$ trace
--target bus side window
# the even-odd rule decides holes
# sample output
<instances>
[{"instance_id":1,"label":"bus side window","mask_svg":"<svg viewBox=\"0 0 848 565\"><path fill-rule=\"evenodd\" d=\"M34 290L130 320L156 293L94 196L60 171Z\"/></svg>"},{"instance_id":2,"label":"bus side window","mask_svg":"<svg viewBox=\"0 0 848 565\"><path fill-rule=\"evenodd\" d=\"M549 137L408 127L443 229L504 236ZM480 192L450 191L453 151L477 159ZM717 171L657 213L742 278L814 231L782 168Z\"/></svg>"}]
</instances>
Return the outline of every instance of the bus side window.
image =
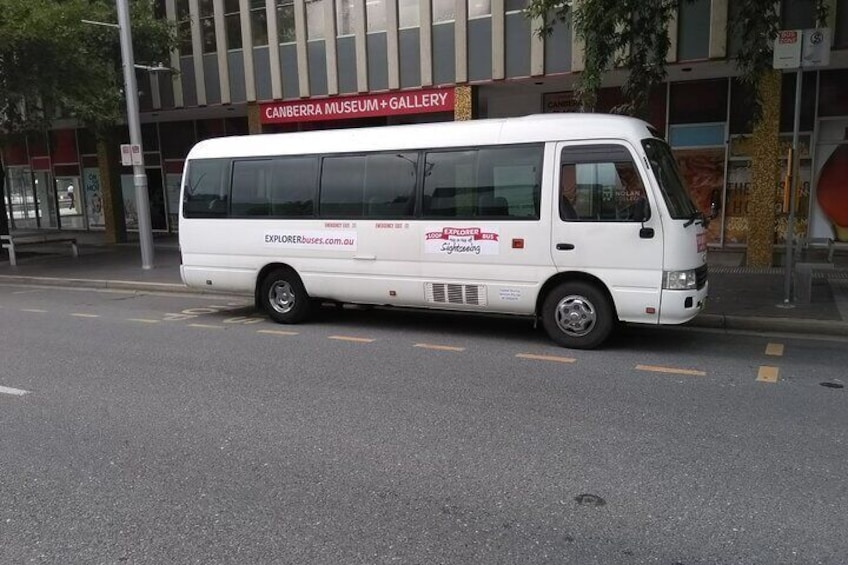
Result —
<instances>
[{"instance_id":1,"label":"bus side window","mask_svg":"<svg viewBox=\"0 0 848 565\"><path fill-rule=\"evenodd\" d=\"M185 218L202 218L225 217L228 212L228 200L227 196L228 184L224 181L230 162L226 159L189 160L187 178L183 196L183 213Z\"/></svg>"},{"instance_id":2,"label":"bus side window","mask_svg":"<svg viewBox=\"0 0 848 565\"><path fill-rule=\"evenodd\" d=\"M568 147L562 150L559 184L560 190L560 216L563 221L637 222L647 219L647 195L637 168L629 152L623 145L595 145L589 146Z\"/></svg>"}]
</instances>

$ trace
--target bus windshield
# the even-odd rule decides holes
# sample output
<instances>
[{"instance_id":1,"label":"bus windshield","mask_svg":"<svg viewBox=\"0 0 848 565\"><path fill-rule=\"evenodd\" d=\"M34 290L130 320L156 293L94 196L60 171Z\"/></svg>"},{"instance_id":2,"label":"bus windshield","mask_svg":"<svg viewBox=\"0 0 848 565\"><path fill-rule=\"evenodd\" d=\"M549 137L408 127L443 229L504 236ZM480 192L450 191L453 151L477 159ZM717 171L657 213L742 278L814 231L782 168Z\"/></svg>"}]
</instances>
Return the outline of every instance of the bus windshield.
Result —
<instances>
[{"instance_id":1,"label":"bus windshield","mask_svg":"<svg viewBox=\"0 0 848 565\"><path fill-rule=\"evenodd\" d=\"M694 219L699 213L691 200L681 177L675 160L668 145L659 139L644 139L642 143L670 214L672 219Z\"/></svg>"}]
</instances>

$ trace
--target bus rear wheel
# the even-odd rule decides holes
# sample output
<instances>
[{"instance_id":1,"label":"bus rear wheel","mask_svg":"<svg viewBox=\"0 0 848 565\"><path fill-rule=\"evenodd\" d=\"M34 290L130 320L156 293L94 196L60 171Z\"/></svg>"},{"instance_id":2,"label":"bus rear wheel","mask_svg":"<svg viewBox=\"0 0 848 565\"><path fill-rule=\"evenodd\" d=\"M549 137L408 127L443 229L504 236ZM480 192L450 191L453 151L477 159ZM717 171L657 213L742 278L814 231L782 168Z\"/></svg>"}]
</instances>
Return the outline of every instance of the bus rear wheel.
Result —
<instances>
[{"instance_id":1,"label":"bus rear wheel","mask_svg":"<svg viewBox=\"0 0 848 565\"><path fill-rule=\"evenodd\" d=\"M609 336L614 326L613 308L605 294L593 284L580 281L562 283L553 289L544 300L542 308L542 320L544 328L552 340L564 347L576 349L592 349L601 345Z\"/></svg>"},{"instance_id":2,"label":"bus rear wheel","mask_svg":"<svg viewBox=\"0 0 848 565\"><path fill-rule=\"evenodd\" d=\"M293 324L301 322L307 318L311 308L311 301L298 275L290 269L276 269L268 274L263 281L260 290L260 299L262 307L275 322L285 324Z\"/></svg>"}]
</instances>

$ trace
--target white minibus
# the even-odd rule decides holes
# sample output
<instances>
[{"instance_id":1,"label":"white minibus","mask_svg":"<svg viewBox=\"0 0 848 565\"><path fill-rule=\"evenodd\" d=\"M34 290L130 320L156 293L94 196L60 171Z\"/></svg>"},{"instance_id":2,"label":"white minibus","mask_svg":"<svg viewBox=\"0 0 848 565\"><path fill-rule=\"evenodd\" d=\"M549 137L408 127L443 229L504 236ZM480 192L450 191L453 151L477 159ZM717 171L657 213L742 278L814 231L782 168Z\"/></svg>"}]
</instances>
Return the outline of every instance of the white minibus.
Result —
<instances>
[{"instance_id":1,"label":"white minibus","mask_svg":"<svg viewBox=\"0 0 848 565\"><path fill-rule=\"evenodd\" d=\"M502 119L217 138L199 142L189 153L182 179L179 231L182 279L188 286L250 293L276 323L301 323L319 301L536 316L556 343L576 349L600 346L617 323L679 324L694 318L704 306L707 293L705 219L691 202L668 145L643 121L622 116L587 114L554 114Z\"/></svg>"}]
</instances>

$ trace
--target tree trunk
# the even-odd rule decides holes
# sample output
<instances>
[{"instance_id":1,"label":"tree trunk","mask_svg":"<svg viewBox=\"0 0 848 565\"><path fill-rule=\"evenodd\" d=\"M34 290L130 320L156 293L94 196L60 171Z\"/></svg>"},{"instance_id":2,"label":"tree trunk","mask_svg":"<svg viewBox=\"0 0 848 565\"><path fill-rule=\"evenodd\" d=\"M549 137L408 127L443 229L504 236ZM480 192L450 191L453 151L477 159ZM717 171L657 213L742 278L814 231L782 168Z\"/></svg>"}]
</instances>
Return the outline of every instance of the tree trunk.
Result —
<instances>
[{"instance_id":1,"label":"tree trunk","mask_svg":"<svg viewBox=\"0 0 848 565\"><path fill-rule=\"evenodd\" d=\"M775 235L776 207L776 196L780 172L780 153L779 136L781 85L781 73L777 71L766 71L756 87L762 110L760 118L754 126L752 141L752 181L748 207L747 266L763 268L772 266Z\"/></svg>"}]
</instances>

